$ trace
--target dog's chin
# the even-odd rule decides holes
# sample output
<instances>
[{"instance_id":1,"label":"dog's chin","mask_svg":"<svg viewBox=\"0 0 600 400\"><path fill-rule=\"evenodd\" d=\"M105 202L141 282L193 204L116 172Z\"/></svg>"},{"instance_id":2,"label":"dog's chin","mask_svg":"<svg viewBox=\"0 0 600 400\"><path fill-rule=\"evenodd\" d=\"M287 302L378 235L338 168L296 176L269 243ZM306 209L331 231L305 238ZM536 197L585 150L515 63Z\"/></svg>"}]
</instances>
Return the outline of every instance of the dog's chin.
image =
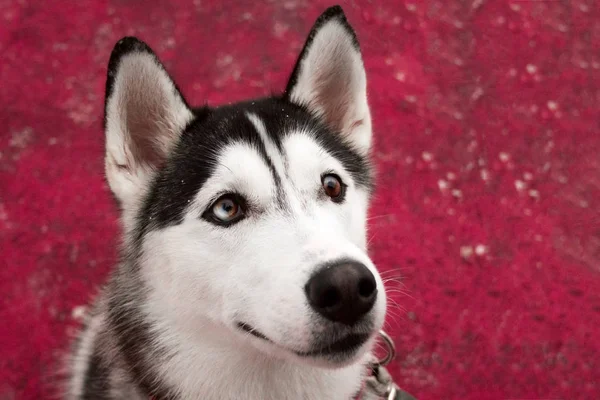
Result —
<instances>
[{"instance_id":1,"label":"dog's chin","mask_svg":"<svg viewBox=\"0 0 600 400\"><path fill-rule=\"evenodd\" d=\"M237 325L238 330L250 336L253 343L258 349L268 354L281 358L313 366L335 369L351 365L364 358L365 353L372 348L375 332L369 332L348 333L335 340L321 340L314 344L310 349L301 351L289 348L273 341L266 335L258 331L248 324L238 322Z\"/></svg>"}]
</instances>

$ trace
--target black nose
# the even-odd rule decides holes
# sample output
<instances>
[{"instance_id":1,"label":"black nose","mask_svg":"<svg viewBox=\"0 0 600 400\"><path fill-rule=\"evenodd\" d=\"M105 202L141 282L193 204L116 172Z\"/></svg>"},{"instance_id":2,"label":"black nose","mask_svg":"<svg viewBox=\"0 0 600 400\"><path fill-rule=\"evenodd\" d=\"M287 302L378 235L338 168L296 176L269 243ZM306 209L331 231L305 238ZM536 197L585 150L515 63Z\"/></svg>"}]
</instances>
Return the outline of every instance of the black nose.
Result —
<instances>
[{"instance_id":1,"label":"black nose","mask_svg":"<svg viewBox=\"0 0 600 400\"><path fill-rule=\"evenodd\" d=\"M327 319L349 325L354 324L372 309L377 295L376 282L374 277L367 267L360 263L354 262L345 262L332 265L327 265L310 278L305 287L307 297L312 308Z\"/></svg>"}]
</instances>

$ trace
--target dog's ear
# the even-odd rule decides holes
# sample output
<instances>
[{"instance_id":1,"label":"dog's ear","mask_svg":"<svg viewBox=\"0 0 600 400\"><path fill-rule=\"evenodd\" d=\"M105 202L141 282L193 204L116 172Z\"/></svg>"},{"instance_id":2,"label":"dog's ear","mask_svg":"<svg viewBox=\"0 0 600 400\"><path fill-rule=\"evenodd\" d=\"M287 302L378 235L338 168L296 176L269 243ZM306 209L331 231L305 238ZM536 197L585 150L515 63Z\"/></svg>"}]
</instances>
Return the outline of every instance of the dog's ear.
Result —
<instances>
[{"instance_id":1,"label":"dog's ear","mask_svg":"<svg viewBox=\"0 0 600 400\"><path fill-rule=\"evenodd\" d=\"M348 22L340 6L333 6L325 11L316 21L295 66L284 96L290 101L305 107L323 119L330 128L342 136L358 151L365 153L370 149L372 136L370 112L367 100L367 91L366 74L358 42L354 31Z\"/></svg>"},{"instance_id":2,"label":"dog's ear","mask_svg":"<svg viewBox=\"0 0 600 400\"><path fill-rule=\"evenodd\" d=\"M161 165L187 125L193 119L193 114L179 91L152 50L144 43L133 37L125 37L115 45L110 58L106 85L105 114L106 153L105 166L108 183L122 207L129 208L132 204L144 191L150 177Z\"/></svg>"}]
</instances>

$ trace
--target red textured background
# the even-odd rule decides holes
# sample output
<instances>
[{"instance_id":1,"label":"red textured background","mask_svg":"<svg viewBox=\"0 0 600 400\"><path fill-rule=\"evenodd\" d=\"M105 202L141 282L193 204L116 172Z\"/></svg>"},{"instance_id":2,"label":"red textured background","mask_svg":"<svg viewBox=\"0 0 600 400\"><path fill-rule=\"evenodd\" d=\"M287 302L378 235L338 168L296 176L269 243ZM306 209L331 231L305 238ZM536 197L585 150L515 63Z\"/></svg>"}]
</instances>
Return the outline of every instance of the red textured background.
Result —
<instances>
[{"instance_id":1,"label":"red textured background","mask_svg":"<svg viewBox=\"0 0 600 400\"><path fill-rule=\"evenodd\" d=\"M391 370L401 385L421 399L600 399L600 6L593 0L551 1L372 1L361 0L343 5L361 40L369 79L380 181L371 221L372 255L386 277L402 276L403 286L391 293L399 308L391 310L388 329L397 342L399 355ZM113 43L124 34L137 34L158 52L191 102L215 104L281 91L312 22L329 3L304 0L222 2L218 1L66 1L0 0L0 349L0 399L45 399L52 393L53 375L82 309L115 262L116 212L103 179L103 136L101 124L105 70Z\"/></svg>"}]
</instances>

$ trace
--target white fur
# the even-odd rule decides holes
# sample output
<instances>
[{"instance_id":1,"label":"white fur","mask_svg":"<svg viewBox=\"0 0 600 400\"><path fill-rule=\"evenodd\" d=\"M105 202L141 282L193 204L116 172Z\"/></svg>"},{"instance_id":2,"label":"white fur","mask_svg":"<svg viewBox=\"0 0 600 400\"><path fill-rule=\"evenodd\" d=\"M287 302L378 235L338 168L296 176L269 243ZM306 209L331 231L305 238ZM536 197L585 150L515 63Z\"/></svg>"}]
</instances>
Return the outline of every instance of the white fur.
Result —
<instances>
[{"instance_id":1,"label":"white fur","mask_svg":"<svg viewBox=\"0 0 600 400\"><path fill-rule=\"evenodd\" d=\"M85 331L80 335L77 351L72 357L71 364L71 378L68 383L68 399L76 399L83 395L84 383L88 367L89 359L92 355L95 341L98 333L102 328L105 322L104 315L87 316L87 326Z\"/></svg>"},{"instance_id":2,"label":"white fur","mask_svg":"<svg viewBox=\"0 0 600 400\"><path fill-rule=\"evenodd\" d=\"M181 391L185 398L192 398L194 393L201 393L207 398L235 398L236 394L248 399L348 399L358 388L365 370L364 364L372 342L368 343L356 358L343 365L330 365L324 361L301 358L292 351L309 351L311 334L315 329L303 288L312 273L324 263L342 258L350 258L364 263L376 277L379 295L374 310L376 326L382 326L385 313L385 297L382 281L365 251L366 193L353 182L350 174L305 132L290 132L283 142L286 163L273 145L266 148L272 157L277 156L276 168L287 165L285 187L276 187L269 169L255 148L243 143L235 143L223 149L215 172L202 188L188 209L183 223L149 234L144 240L142 278L150 290L145 312L149 319L158 322L157 331L166 330L170 335L162 338L167 348L179 350L176 357L161 366L162 378ZM199 217L221 192L239 192L260 208L260 212L228 228L217 227ZM348 186L345 203L337 204L316 197L321 186L320 177L324 171L336 172ZM247 322L274 342L265 342L237 329L236 322ZM277 192L283 190L288 210L279 210L276 204ZM250 118L259 130L263 123L255 115Z\"/></svg>"}]
</instances>

